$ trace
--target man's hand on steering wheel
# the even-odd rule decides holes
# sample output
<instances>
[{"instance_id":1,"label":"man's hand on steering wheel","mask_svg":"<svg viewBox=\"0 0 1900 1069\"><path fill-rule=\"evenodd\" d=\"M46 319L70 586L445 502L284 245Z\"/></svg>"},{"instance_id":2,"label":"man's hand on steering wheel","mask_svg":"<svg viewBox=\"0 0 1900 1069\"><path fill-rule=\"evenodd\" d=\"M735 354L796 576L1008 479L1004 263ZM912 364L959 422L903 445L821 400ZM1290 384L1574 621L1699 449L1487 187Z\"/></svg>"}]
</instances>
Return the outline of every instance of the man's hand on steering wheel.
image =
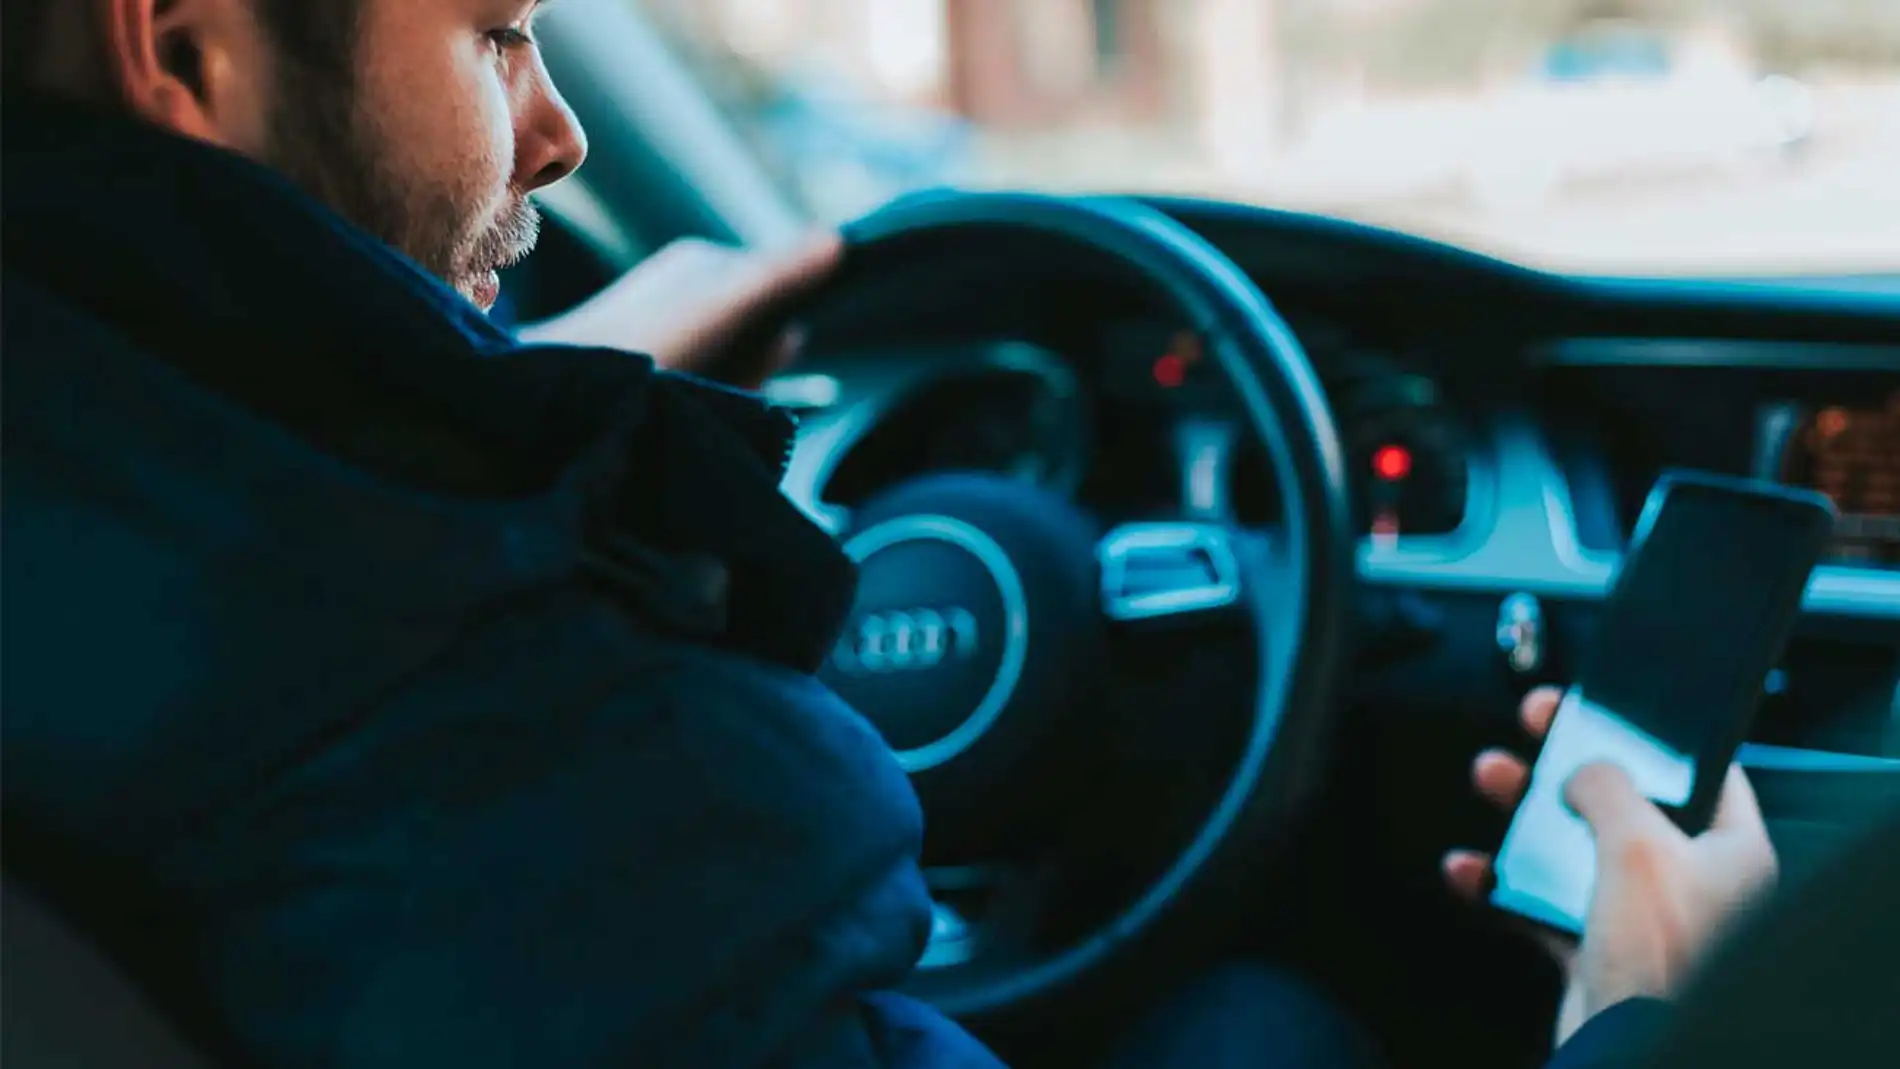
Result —
<instances>
[{"instance_id":1,"label":"man's hand on steering wheel","mask_svg":"<svg viewBox=\"0 0 1900 1069\"><path fill-rule=\"evenodd\" d=\"M1712 947L1731 917L1774 882L1778 865L1754 793L1740 767L1730 767L1713 824L1703 835L1688 837L1636 790L1627 776L1614 766L1599 764L1581 769L1566 785L1565 797L1595 836L1599 874L1580 945L1552 935L1545 938L1569 977L1554 1037L1560 1045L1593 1015L1628 998L1671 998ZM1514 754L1495 749L1478 755L1471 772L1476 791L1502 810L1515 809L1531 777L1529 764ZM1445 857L1444 872L1454 891L1475 902L1482 902L1492 882L1492 859L1484 853L1456 849ZM1543 739L1561 701L1558 690L1539 689L1526 697L1519 713L1522 725L1533 739Z\"/></svg>"},{"instance_id":2,"label":"man's hand on steering wheel","mask_svg":"<svg viewBox=\"0 0 1900 1069\"><path fill-rule=\"evenodd\" d=\"M835 234L822 233L795 245L776 250L747 250L696 239L677 240L642 262L596 296L566 314L522 331L528 340L611 347L648 353L663 368L746 389L756 389L795 358L801 339L798 331L782 320L787 311L832 276L841 259L842 244Z\"/></svg>"}]
</instances>

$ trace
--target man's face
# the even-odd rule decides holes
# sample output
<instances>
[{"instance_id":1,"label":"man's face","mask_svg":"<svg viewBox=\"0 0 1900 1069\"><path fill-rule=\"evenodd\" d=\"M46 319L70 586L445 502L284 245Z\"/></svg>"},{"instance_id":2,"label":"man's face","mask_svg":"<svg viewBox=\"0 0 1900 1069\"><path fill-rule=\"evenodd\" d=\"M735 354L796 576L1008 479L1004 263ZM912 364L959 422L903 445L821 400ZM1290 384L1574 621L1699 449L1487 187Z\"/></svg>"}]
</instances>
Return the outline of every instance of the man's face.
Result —
<instances>
[{"instance_id":1,"label":"man's face","mask_svg":"<svg viewBox=\"0 0 1900 1069\"><path fill-rule=\"evenodd\" d=\"M362 7L348 64L309 62L287 51L274 66L262 156L350 220L408 255L486 310L498 296L498 270L524 257L534 244L539 220L527 194L572 172L585 156L584 134L550 79L532 35L536 0L360 0Z\"/></svg>"}]
</instances>

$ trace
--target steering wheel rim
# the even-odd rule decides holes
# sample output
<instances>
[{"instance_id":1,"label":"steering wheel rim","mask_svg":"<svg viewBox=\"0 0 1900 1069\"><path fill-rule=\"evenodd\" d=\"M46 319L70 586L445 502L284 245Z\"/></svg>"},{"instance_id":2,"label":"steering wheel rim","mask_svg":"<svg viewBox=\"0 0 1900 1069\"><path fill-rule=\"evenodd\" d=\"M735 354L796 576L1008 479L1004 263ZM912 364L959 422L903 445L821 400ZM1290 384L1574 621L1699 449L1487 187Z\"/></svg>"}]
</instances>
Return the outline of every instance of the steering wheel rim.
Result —
<instances>
[{"instance_id":1,"label":"steering wheel rim","mask_svg":"<svg viewBox=\"0 0 1900 1069\"><path fill-rule=\"evenodd\" d=\"M1297 638L1277 651L1270 628L1254 627L1260 669L1245 743L1217 803L1167 869L1106 923L1053 953L1007 966L920 972L907 990L955 1017L984 1018L1015 1012L1072 988L1143 944L1203 891L1221 883L1221 872L1242 865L1241 852L1272 839L1270 831L1310 796L1325 765L1328 716L1342 659L1354 550L1343 448L1319 378L1295 335L1245 273L1196 233L1146 205L1117 198L1072 198L1026 193L933 193L901 200L845 227L846 265L828 297L871 279L887 279L1001 234L1062 246L1065 255L1103 263L1136 277L1181 324L1197 333L1238 396L1247 427L1263 447L1281 492L1285 555L1295 588L1277 587L1275 603L1249 606L1290 624Z\"/></svg>"}]
</instances>

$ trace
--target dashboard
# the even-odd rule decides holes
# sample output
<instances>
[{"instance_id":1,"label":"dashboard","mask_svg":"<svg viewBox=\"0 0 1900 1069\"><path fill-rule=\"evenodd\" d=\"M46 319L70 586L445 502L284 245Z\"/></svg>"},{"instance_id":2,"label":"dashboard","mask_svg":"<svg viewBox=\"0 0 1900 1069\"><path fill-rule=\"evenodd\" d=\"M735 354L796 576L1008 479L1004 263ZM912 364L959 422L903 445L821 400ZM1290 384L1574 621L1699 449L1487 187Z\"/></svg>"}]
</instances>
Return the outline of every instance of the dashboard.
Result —
<instances>
[{"instance_id":1,"label":"dashboard","mask_svg":"<svg viewBox=\"0 0 1900 1069\"><path fill-rule=\"evenodd\" d=\"M1649 341L1568 340L1529 348L1516 368L1458 368L1444 352L1376 345L1352 326L1308 317L1296 326L1326 385L1347 457L1355 523L1369 577L1483 581L1572 594L1608 577L1653 480L1668 467L1700 468L1818 490L1834 500L1842 515L1811 608L1900 620L1900 349L1891 369L1813 360L1720 363L1729 342L1702 342L1693 363L1659 364ZM1023 341L920 351L892 362L875 353L885 408L866 400L850 408L849 441L830 440L824 454L836 464L809 478L817 501L850 509L924 471L998 472L1060 490L1114 519L1184 517L1262 526L1276 522L1279 496L1262 453L1242 432L1236 400L1193 332L1162 320L1137 318L1099 324L1065 352ZM854 379L865 371L847 358L835 371ZM1532 559L1540 545L1548 558L1541 583ZM821 428L834 426L818 406L806 406ZM789 381L806 385L829 376L808 372ZM1527 528L1499 540L1507 524Z\"/></svg>"},{"instance_id":2,"label":"dashboard","mask_svg":"<svg viewBox=\"0 0 1900 1069\"><path fill-rule=\"evenodd\" d=\"M1809 584L1801 627L1762 714L1756 738L1820 762L1874 757L1900 767L1900 281L1844 289L1800 283L1622 281L1554 277L1385 231L1225 203L1154 201L1208 238L1253 277L1289 322L1322 377L1350 468L1367 670L1356 674L1354 700L1458 711L1500 707L1531 683L1562 681L1614 576L1644 498L1663 470L1689 468L1779 481L1827 493L1842 512L1832 550ZM1070 299L1043 293L1020 331L910 322L906 338L820 348L769 392L801 412L803 430L784 489L815 518L840 527L853 509L913 476L942 469L999 472L1063 491L1109 522L1180 517L1270 527L1280 499L1266 460L1243 432L1235 399L1194 333L1135 302L1089 293ZM1526 667L1502 653L1505 614L1528 599L1540 606L1548 647ZM1498 739L1492 727L1458 745Z\"/></svg>"},{"instance_id":3,"label":"dashboard","mask_svg":"<svg viewBox=\"0 0 1900 1069\"><path fill-rule=\"evenodd\" d=\"M1354 346L1347 335L1313 324L1306 330L1307 344L1324 352L1327 378L1351 472L1355 527L1360 534L1388 545L1410 536L1451 534L1462 524L1467 506L1469 446L1461 419L1432 375L1376 348ZM1177 508L1190 515L1228 518L1247 525L1276 521L1278 495L1261 452L1241 436L1239 414L1224 378L1206 357L1195 333L1157 320L1109 324L1096 348L1101 357L1100 422L1114 427L1158 422L1173 432L1159 435L1187 474L1175 499L1142 504ZM1115 468L1103 473L1104 483L1114 483ZM1104 485L1100 495L1113 499L1112 488Z\"/></svg>"},{"instance_id":4,"label":"dashboard","mask_svg":"<svg viewBox=\"0 0 1900 1069\"><path fill-rule=\"evenodd\" d=\"M1238 403L1194 332L1158 319L1109 322L1070 355L1023 343L922 357L941 377L925 369L913 391L879 417L824 481L823 502L854 507L922 472L952 470L1000 473L1061 490L1106 514L1130 519L1185 515L1259 525L1277 521L1278 495L1263 455L1242 433ZM1328 378L1353 476L1356 529L1376 544L1394 547L1412 537L1452 535L1463 523L1468 510L1471 450L1466 423L1432 375L1378 349L1351 348L1315 327L1308 345L1324 343ZM783 394L810 385L810 374L775 387Z\"/></svg>"},{"instance_id":5,"label":"dashboard","mask_svg":"<svg viewBox=\"0 0 1900 1069\"><path fill-rule=\"evenodd\" d=\"M1307 350L1329 396L1349 468L1362 580L1373 585L1579 599L1602 597L1644 498L1662 470L1693 468L1809 486L1833 497L1842 514L1834 547L1809 589L1809 615L1900 625L1900 284L1837 290L1805 284L1585 280L1546 275L1425 241L1331 220L1213 202L1154 200L1219 246L1270 295ZM817 514L850 508L925 470L999 471L1064 490L1110 520L1181 517L1263 525L1275 522L1279 494L1260 452L1242 432L1234 397L1193 332L1129 300L1043 297L1057 312L1016 336L820 351L796 380L830 382L828 404L806 406L806 431L786 491Z\"/></svg>"}]
</instances>

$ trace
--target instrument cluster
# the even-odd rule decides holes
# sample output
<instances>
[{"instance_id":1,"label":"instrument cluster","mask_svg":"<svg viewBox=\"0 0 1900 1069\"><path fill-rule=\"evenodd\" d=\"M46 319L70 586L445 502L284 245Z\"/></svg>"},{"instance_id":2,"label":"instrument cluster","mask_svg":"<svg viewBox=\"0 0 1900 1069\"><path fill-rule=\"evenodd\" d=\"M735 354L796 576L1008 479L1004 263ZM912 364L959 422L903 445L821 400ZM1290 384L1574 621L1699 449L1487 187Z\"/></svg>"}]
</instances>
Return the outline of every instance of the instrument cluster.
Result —
<instances>
[{"instance_id":1,"label":"instrument cluster","mask_svg":"<svg viewBox=\"0 0 1900 1069\"><path fill-rule=\"evenodd\" d=\"M1438 381L1395 355L1354 345L1320 327L1305 327L1300 334L1326 385L1347 454L1358 533L1378 543L1414 536L1451 534L1462 525L1467 510L1470 446L1465 420L1448 404ZM1190 511L1225 499L1234 517L1245 524L1269 523L1277 519L1280 496L1263 449L1241 426L1242 415L1228 383L1193 332L1155 324L1140 324L1115 331L1109 342L1103 387L1105 409L1139 425L1162 412L1161 422L1172 427L1172 449L1183 454L1188 475L1178 494ZM1197 466L1193 451L1222 440L1231 448L1230 463Z\"/></svg>"},{"instance_id":2,"label":"instrument cluster","mask_svg":"<svg viewBox=\"0 0 1900 1069\"><path fill-rule=\"evenodd\" d=\"M960 370L925 376L878 414L873 427L851 446L822 491L825 502L856 507L898 483L928 472L985 472L1022 480L1074 497L1104 517L1161 519L1189 516L1259 525L1277 522L1281 495L1262 445L1246 429L1237 396L1196 333L1156 321L1114 323L1080 351L1050 352L1003 367L976 359L953 362ZM1414 363L1380 350L1354 346L1316 326L1300 332L1328 390L1349 464L1357 530L1376 545L1416 536L1444 536L1459 530L1466 516L1471 452L1466 421L1445 399L1440 383Z\"/></svg>"}]
</instances>

